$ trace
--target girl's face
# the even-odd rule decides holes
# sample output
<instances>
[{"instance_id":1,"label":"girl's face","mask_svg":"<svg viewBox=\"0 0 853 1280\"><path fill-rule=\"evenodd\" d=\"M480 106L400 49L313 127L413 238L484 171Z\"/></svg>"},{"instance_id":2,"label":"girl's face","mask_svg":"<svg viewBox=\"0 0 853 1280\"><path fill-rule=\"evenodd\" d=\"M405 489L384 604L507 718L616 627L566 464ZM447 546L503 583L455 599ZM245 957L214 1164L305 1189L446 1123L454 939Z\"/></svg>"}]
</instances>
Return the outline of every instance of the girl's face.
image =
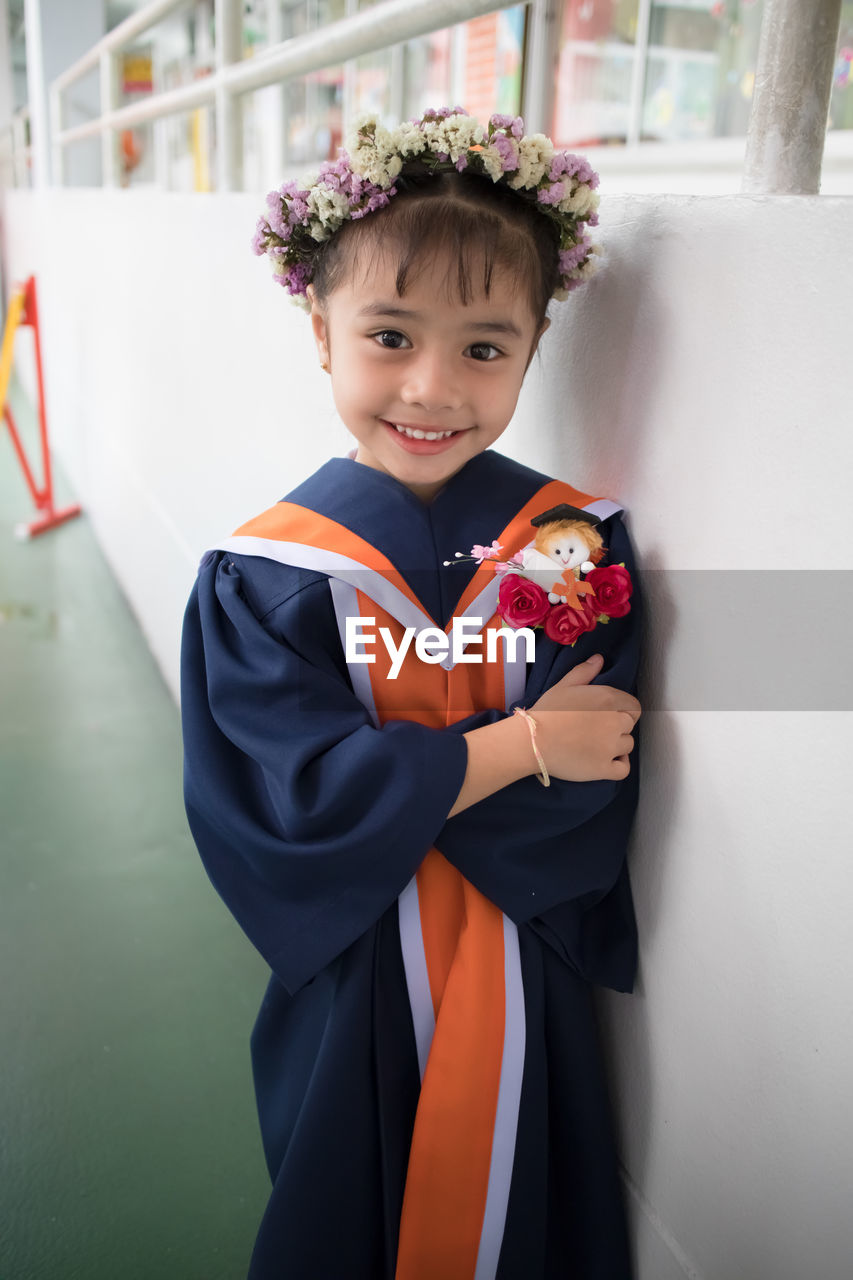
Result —
<instances>
[{"instance_id":1,"label":"girl's face","mask_svg":"<svg viewBox=\"0 0 853 1280\"><path fill-rule=\"evenodd\" d=\"M411 281L402 299L395 290L395 264L379 255L368 280L356 275L336 289L321 307L312 295L312 322L321 360L329 363L335 402L341 418L358 443L356 460L395 477L426 503L468 461L494 443L505 430L514 411L525 372L545 326L536 325L525 289L507 271L495 269L488 298L483 293L464 306L443 283L453 278L451 261L434 263Z\"/></svg>"}]
</instances>

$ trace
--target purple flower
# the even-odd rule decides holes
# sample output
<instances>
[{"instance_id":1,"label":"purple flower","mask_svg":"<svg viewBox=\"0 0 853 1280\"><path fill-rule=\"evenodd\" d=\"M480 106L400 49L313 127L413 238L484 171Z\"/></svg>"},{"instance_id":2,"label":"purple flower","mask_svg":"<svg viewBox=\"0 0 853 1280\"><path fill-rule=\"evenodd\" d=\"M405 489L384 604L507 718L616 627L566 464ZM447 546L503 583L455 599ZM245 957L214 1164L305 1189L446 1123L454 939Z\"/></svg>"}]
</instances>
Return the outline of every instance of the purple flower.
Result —
<instances>
[{"instance_id":1,"label":"purple flower","mask_svg":"<svg viewBox=\"0 0 853 1280\"><path fill-rule=\"evenodd\" d=\"M518 168L518 153L515 145L506 135L498 134L491 139L491 143L501 157L502 172L513 171Z\"/></svg>"},{"instance_id":2,"label":"purple flower","mask_svg":"<svg viewBox=\"0 0 853 1280\"><path fill-rule=\"evenodd\" d=\"M523 119L519 116L514 117L506 114L497 113L492 115L490 119L490 126L494 129L501 129L508 130L514 138L519 139L524 135L524 124Z\"/></svg>"},{"instance_id":3,"label":"purple flower","mask_svg":"<svg viewBox=\"0 0 853 1280\"><path fill-rule=\"evenodd\" d=\"M458 106L452 108L448 107L436 108L431 108L426 111L421 119L417 118L413 119L411 123L419 124L423 121L430 121L443 120L452 115L468 115L464 108Z\"/></svg>"},{"instance_id":4,"label":"purple flower","mask_svg":"<svg viewBox=\"0 0 853 1280\"><path fill-rule=\"evenodd\" d=\"M255 232L252 239L252 249L255 254L259 256L263 255L266 250L266 242L271 230L265 218L260 216L257 222Z\"/></svg>"},{"instance_id":5,"label":"purple flower","mask_svg":"<svg viewBox=\"0 0 853 1280\"><path fill-rule=\"evenodd\" d=\"M537 194L537 199L539 203L550 205L558 204L563 198L565 194L565 189L563 184L558 182L551 186L540 189Z\"/></svg>"},{"instance_id":6,"label":"purple flower","mask_svg":"<svg viewBox=\"0 0 853 1280\"><path fill-rule=\"evenodd\" d=\"M561 250L559 254L559 269L563 276L578 267L588 255L591 248L591 242L585 234L579 242L569 249Z\"/></svg>"},{"instance_id":7,"label":"purple flower","mask_svg":"<svg viewBox=\"0 0 853 1280\"><path fill-rule=\"evenodd\" d=\"M458 172L463 172L468 166L468 161L467 156L463 153L458 158L455 166Z\"/></svg>"},{"instance_id":8,"label":"purple flower","mask_svg":"<svg viewBox=\"0 0 853 1280\"><path fill-rule=\"evenodd\" d=\"M282 277L275 277L279 282L284 284L291 295L305 295L311 279L312 271L311 265L307 263L297 263L289 268L288 272Z\"/></svg>"},{"instance_id":9,"label":"purple flower","mask_svg":"<svg viewBox=\"0 0 853 1280\"><path fill-rule=\"evenodd\" d=\"M288 221L291 227L298 225L307 225L310 215L310 213L306 198L309 193L306 191L299 191L293 198L291 202L288 214Z\"/></svg>"},{"instance_id":10,"label":"purple flower","mask_svg":"<svg viewBox=\"0 0 853 1280\"><path fill-rule=\"evenodd\" d=\"M366 209L367 212L373 212L386 206L389 202L388 195L383 191L377 191L369 197Z\"/></svg>"},{"instance_id":11,"label":"purple flower","mask_svg":"<svg viewBox=\"0 0 853 1280\"><path fill-rule=\"evenodd\" d=\"M270 231L282 239L287 239L290 233L285 215L286 209L277 193L271 193L272 198L268 197L269 214L268 219Z\"/></svg>"},{"instance_id":12,"label":"purple flower","mask_svg":"<svg viewBox=\"0 0 853 1280\"><path fill-rule=\"evenodd\" d=\"M548 177L552 183L568 171L568 157L566 152L557 152L553 158L550 167Z\"/></svg>"},{"instance_id":13,"label":"purple flower","mask_svg":"<svg viewBox=\"0 0 853 1280\"><path fill-rule=\"evenodd\" d=\"M574 176L578 183L588 185L594 189L598 184L599 180L598 176L591 167L586 159L565 151L555 153L549 172L549 178L552 182L564 175Z\"/></svg>"}]
</instances>

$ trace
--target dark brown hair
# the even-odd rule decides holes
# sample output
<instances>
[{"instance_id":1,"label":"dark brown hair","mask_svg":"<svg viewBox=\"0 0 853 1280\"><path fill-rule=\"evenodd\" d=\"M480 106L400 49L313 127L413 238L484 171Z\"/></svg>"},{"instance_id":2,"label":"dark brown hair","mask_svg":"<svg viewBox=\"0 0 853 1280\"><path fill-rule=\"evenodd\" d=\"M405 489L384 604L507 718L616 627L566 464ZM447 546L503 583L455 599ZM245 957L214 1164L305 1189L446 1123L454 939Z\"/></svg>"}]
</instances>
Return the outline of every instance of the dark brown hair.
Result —
<instances>
[{"instance_id":1,"label":"dark brown hair","mask_svg":"<svg viewBox=\"0 0 853 1280\"><path fill-rule=\"evenodd\" d=\"M548 303L559 283L558 232L553 222L538 211L532 201L482 174L452 172L429 173L421 166L409 165L395 181L398 193L385 208L358 220L349 221L316 252L312 281L319 301L323 303L348 276L357 260L367 271L378 255L393 254L396 258L396 290L403 297L408 284L439 255L447 254L452 265L443 284L445 289L455 292L465 306L478 290L478 275L487 297L496 266L508 269L527 293L537 325L544 320Z\"/></svg>"}]
</instances>

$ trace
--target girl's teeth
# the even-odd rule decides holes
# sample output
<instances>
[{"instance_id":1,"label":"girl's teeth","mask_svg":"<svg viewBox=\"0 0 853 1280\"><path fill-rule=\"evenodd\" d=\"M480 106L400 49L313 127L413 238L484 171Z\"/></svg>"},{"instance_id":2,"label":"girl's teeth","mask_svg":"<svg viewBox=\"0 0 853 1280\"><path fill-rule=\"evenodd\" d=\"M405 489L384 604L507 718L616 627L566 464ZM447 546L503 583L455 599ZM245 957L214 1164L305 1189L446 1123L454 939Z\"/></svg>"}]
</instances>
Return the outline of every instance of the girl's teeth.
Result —
<instances>
[{"instance_id":1,"label":"girl's teeth","mask_svg":"<svg viewBox=\"0 0 853 1280\"><path fill-rule=\"evenodd\" d=\"M404 427L394 424L397 431L404 434L410 438L417 439L438 440L446 438L454 434L454 431L435 432L431 432Z\"/></svg>"}]
</instances>

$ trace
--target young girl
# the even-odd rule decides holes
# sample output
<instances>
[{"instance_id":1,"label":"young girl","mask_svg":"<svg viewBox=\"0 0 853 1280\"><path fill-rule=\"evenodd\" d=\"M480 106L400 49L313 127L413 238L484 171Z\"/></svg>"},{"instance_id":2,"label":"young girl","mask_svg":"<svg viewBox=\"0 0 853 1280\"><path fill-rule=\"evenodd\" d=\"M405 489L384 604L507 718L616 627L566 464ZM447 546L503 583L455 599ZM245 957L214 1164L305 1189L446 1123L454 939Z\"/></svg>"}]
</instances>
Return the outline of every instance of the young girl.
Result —
<instances>
[{"instance_id":1,"label":"young girl","mask_svg":"<svg viewBox=\"0 0 853 1280\"><path fill-rule=\"evenodd\" d=\"M539 1280L629 1280L630 1265L589 983L631 989L636 939L624 854L635 802L634 728L638 622L632 554L616 503L582 493L491 451L513 414L523 378L547 324L546 308L588 275L597 181L586 163L499 115L485 129L459 110L433 112L390 133L365 121L351 148L305 189L289 183L270 196L254 242L290 293L308 304L320 359L356 450L322 469L204 558L186 616L183 663L187 812L211 880L273 971L251 1042L257 1097L273 1190L252 1257L250 1280Z\"/></svg>"}]
</instances>

